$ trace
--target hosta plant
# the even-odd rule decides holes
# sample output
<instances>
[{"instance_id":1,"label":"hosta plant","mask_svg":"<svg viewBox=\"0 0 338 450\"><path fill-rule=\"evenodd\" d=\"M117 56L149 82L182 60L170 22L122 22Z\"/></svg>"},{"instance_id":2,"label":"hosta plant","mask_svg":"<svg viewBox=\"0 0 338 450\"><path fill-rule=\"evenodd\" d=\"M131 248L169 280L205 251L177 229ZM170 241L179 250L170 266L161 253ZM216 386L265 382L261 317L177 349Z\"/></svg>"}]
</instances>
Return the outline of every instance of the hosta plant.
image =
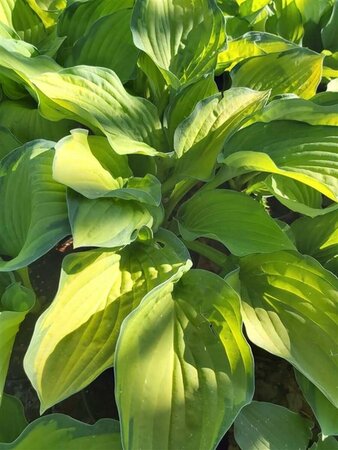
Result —
<instances>
[{"instance_id":1,"label":"hosta plant","mask_svg":"<svg viewBox=\"0 0 338 450\"><path fill-rule=\"evenodd\" d=\"M210 450L223 448L249 450L333 450L338 448L338 344L338 278L338 87L338 0L76 0L0 0L0 445L0 450L78 450ZM262 355L269 362L266 377L283 361L294 384L294 396L283 402L272 402L255 383ZM111 379L99 401L103 409L84 423L78 413L65 415L60 403L81 391L85 407L90 411L85 392L105 372ZM24 392L12 381L17 367L22 366L39 399L41 417L34 417ZM105 418L104 407L114 390L117 412ZM54 252L60 256L41 273L42 263ZM57 293L47 287L57 278ZM43 277L45 288L37 287Z\"/></svg>"}]
</instances>

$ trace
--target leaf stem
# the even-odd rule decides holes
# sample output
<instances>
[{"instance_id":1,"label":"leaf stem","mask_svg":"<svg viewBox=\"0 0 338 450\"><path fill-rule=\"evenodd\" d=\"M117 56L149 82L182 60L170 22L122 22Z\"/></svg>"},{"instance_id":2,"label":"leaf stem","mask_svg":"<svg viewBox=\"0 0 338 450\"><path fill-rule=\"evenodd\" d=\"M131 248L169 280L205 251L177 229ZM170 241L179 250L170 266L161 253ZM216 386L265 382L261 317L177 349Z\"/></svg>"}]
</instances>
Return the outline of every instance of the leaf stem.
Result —
<instances>
[{"instance_id":1,"label":"leaf stem","mask_svg":"<svg viewBox=\"0 0 338 450\"><path fill-rule=\"evenodd\" d=\"M215 249L210 246L199 241L189 241L183 240L183 241L187 248L205 257L220 267L224 267L225 264L227 260L227 256L220 251Z\"/></svg>"}]
</instances>

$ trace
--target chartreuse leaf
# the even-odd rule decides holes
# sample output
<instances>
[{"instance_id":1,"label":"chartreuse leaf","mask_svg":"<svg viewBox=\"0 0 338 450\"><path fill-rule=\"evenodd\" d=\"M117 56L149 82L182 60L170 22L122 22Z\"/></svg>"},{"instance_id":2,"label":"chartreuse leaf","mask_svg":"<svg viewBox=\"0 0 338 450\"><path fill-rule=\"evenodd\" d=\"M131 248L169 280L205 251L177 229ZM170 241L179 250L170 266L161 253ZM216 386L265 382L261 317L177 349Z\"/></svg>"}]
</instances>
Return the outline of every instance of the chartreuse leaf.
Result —
<instances>
[{"instance_id":1,"label":"chartreuse leaf","mask_svg":"<svg viewBox=\"0 0 338 450\"><path fill-rule=\"evenodd\" d=\"M0 408L0 442L11 442L15 440L21 433L27 425L27 421L25 417L23 405L19 399L15 397L10 395L4 394L2 400Z\"/></svg>"},{"instance_id":2,"label":"chartreuse leaf","mask_svg":"<svg viewBox=\"0 0 338 450\"><path fill-rule=\"evenodd\" d=\"M198 0L194 2L187 0L179 0L174 2L170 0L164 0L160 2L156 0L136 0L133 12L131 27L135 45L149 56L161 71L167 83L177 88L181 84L189 82L213 71L215 67L218 53L225 45L225 19L215 0Z\"/></svg>"},{"instance_id":3,"label":"chartreuse leaf","mask_svg":"<svg viewBox=\"0 0 338 450\"><path fill-rule=\"evenodd\" d=\"M151 230L156 220L147 206L132 200L124 200L117 198L106 198L88 199L72 191L68 191L68 201L69 219L73 236L74 244L74 248L91 246L100 247L108 247L110 248L127 245L136 240L140 232L145 229Z\"/></svg>"},{"instance_id":4,"label":"chartreuse leaf","mask_svg":"<svg viewBox=\"0 0 338 450\"><path fill-rule=\"evenodd\" d=\"M130 28L132 9L124 9L103 17L95 22L82 38L76 42L69 56L66 61L66 66L71 66L83 64L110 68L118 75L122 82L130 80L134 75L139 52L134 45Z\"/></svg>"},{"instance_id":5,"label":"chartreuse leaf","mask_svg":"<svg viewBox=\"0 0 338 450\"><path fill-rule=\"evenodd\" d=\"M328 269L338 275L338 205L336 210L314 218L308 218L304 217L299 219L292 223L291 229L295 237L298 250L302 253L310 255L317 259Z\"/></svg>"},{"instance_id":6,"label":"chartreuse leaf","mask_svg":"<svg viewBox=\"0 0 338 450\"><path fill-rule=\"evenodd\" d=\"M335 201L338 196L338 127L328 126L314 126L294 121L276 121L265 124L261 123L256 123L238 132L225 144L224 177L228 179L240 174L255 171L268 172L289 177L308 185Z\"/></svg>"},{"instance_id":7,"label":"chartreuse leaf","mask_svg":"<svg viewBox=\"0 0 338 450\"><path fill-rule=\"evenodd\" d=\"M253 388L253 372L251 351L243 336L238 296L223 279L210 272L199 270L191 270L178 281L178 276L152 290L141 303L123 322L115 357L116 397L120 416L123 447L130 450L145 449L169 450L186 449L214 449L242 407L252 400Z\"/></svg>"},{"instance_id":8,"label":"chartreuse leaf","mask_svg":"<svg viewBox=\"0 0 338 450\"><path fill-rule=\"evenodd\" d=\"M24 367L41 400L41 409L44 410L85 387L107 368L112 366L116 343L122 321L137 306L148 291L167 280L189 261L189 254L181 242L172 233L162 231L151 244L137 243L119 252L103 250L93 250L82 253L69 255L64 259L58 292L50 307L41 315L38 321L24 361Z\"/></svg>"},{"instance_id":9,"label":"chartreuse leaf","mask_svg":"<svg viewBox=\"0 0 338 450\"><path fill-rule=\"evenodd\" d=\"M114 197L129 200L135 200L152 205L159 206L161 199L161 186L158 180L152 175L147 175L143 178L133 177L128 164L127 156L115 153L105 137L95 136L88 136L88 131L79 129L72 131L70 136L63 138L55 147L56 152L53 165L53 176L55 180L75 190L90 199L102 197Z\"/></svg>"},{"instance_id":10,"label":"chartreuse leaf","mask_svg":"<svg viewBox=\"0 0 338 450\"><path fill-rule=\"evenodd\" d=\"M218 55L217 71L226 70L230 70L240 62L248 58L273 53L282 52L297 47L293 43L273 34L261 32L249 32L240 37L228 42L227 48Z\"/></svg>"},{"instance_id":11,"label":"chartreuse leaf","mask_svg":"<svg viewBox=\"0 0 338 450\"><path fill-rule=\"evenodd\" d=\"M275 14L269 17L266 22L266 30L280 35L289 40L299 43L304 35L304 30L302 14L298 8L295 0L274 0L274 9Z\"/></svg>"},{"instance_id":12,"label":"chartreuse leaf","mask_svg":"<svg viewBox=\"0 0 338 450\"><path fill-rule=\"evenodd\" d=\"M167 130L168 140L173 148L174 142L174 134L176 129L179 125L182 122L192 113L199 101L218 93L218 89L213 76L204 77L194 83L189 84L184 86L180 89L178 91L169 104L165 114L165 123Z\"/></svg>"},{"instance_id":13,"label":"chartreuse leaf","mask_svg":"<svg viewBox=\"0 0 338 450\"><path fill-rule=\"evenodd\" d=\"M163 144L163 135L156 107L147 100L130 95L124 88L121 82L115 73L109 69L97 67L80 66L51 73L46 73L30 78L31 82L37 91L40 99L40 110L45 117L51 120L58 120L62 118L70 118L78 121L88 126L95 131L99 131L106 135L111 145L117 153L123 154L130 153L140 153L150 155L156 155Z\"/></svg>"},{"instance_id":14,"label":"chartreuse leaf","mask_svg":"<svg viewBox=\"0 0 338 450\"><path fill-rule=\"evenodd\" d=\"M275 253L247 256L240 261L241 292L243 320L250 340L256 345L288 361L309 379L337 407L338 401L336 383L336 377L338 362L336 355L338 351L337 338L337 324L338 282L336 277L330 272L326 270L316 261L310 257L291 252L279 252Z\"/></svg>"},{"instance_id":15,"label":"chartreuse leaf","mask_svg":"<svg viewBox=\"0 0 338 450\"><path fill-rule=\"evenodd\" d=\"M33 291L22 286L18 283L14 282L8 286L1 296L0 303L0 405L1 403L2 395L13 345L21 323L29 311L33 306L35 302L35 295ZM3 274L1 274L2 282L3 280Z\"/></svg>"},{"instance_id":16,"label":"chartreuse leaf","mask_svg":"<svg viewBox=\"0 0 338 450\"><path fill-rule=\"evenodd\" d=\"M120 440L119 423L112 419L101 419L93 425L80 422L68 416L61 414L52 414L40 418L29 424L19 437L13 443L0 443L0 450L43 450L47 449L54 450L77 450L81 448L86 448L86 450L122 450Z\"/></svg>"},{"instance_id":17,"label":"chartreuse leaf","mask_svg":"<svg viewBox=\"0 0 338 450\"><path fill-rule=\"evenodd\" d=\"M199 237L206 237L217 240L227 247L231 253L237 256L243 256L252 253L267 253L280 250L290 250L295 249L294 245L275 222L266 213L263 206L245 194L229 190L208 190L197 194L180 207L178 214L179 229L184 239L193 241Z\"/></svg>"},{"instance_id":18,"label":"chartreuse leaf","mask_svg":"<svg viewBox=\"0 0 338 450\"><path fill-rule=\"evenodd\" d=\"M71 121L65 120L54 122L47 120L40 115L37 105L29 98L18 101L14 101L6 100L0 103L0 122L11 131L14 136L22 142L27 142L36 139L45 139L56 140L60 139L69 132L69 130L75 127L75 123Z\"/></svg>"},{"instance_id":19,"label":"chartreuse leaf","mask_svg":"<svg viewBox=\"0 0 338 450\"><path fill-rule=\"evenodd\" d=\"M234 88L225 92L222 97L218 95L206 98L198 103L191 114L177 127L174 136L174 146L177 157L181 159L177 165L176 172L181 176L189 176L204 180L208 179L212 174L216 161L218 155L221 151L225 140L240 127L240 126L250 115L263 107L267 101L269 93L265 92L254 91L246 88Z\"/></svg>"},{"instance_id":20,"label":"chartreuse leaf","mask_svg":"<svg viewBox=\"0 0 338 450\"><path fill-rule=\"evenodd\" d=\"M338 450L338 440L334 437L329 437L324 440L321 440L321 439L316 443L313 444L313 446L311 446L310 450Z\"/></svg>"},{"instance_id":21,"label":"chartreuse leaf","mask_svg":"<svg viewBox=\"0 0 338 450\"><path fill-rule=\"evenodd\" d=\"M311 435L311 431L312 423L297 414L285 408L271 403L253 401L242 410L236 420L234 428L235 440L242 450L306 450L308 446Z\"/></svg>"},{"instance_id":22,"label":"chartreuse leaf","mask_svg":"<svg viewBox=\"0 0 338 450\"><path fill-rule=\"evenodd\" d=\"M18 140L8 129L1 126L0 127L0 160L14 149L20 146L21 146L21 144ZM1 104L0 102L0 106L1 108Z\"/></svg>"},{"instance_id":23,"label":"chartreuse leaf","mask_svg":"<svg viewBox=\"0 0 338 450\"><path fill-rule=\"evenodd\" d=\"M321 105L314 102L314 101L297 98L282 97L271 102L261 111L256 114L251 120L254 124L255 121L264 122L270 122L276 120L288 120L304 122L313 125L327 125L338 126L338 101L329 105Z\"/></svg>"},{"instance_id":24,"label":"chartreuse leaf","mask_svg":"<svg viewBox=\"0 0 338 450\"><path fill-rule=\"evenodd\" d=\"M1 0L0 5L0 22L2 22L9 27L16 31L17 34L25 41L36 44L42 40L46 35L46 30L44 24L38 14L31 7L32 0L27 1L23 0Z\"/></svg>"},{"instance_id":25,"label":"chartreuse leaf","mask_svg":"<svg viewBox=\"0 0 338 450\"><path fill-rule=\"evenodd\" d=\"M335 203L325 208L322 208L322 196L320 192L296 180L283 176L275 174L269 176L265 179L264 184L271 193L275 196L278 201L291 210L311 217L317 217L315 216L326 214L331 211L338 209L338 205Z\"/></svg>"},{"instance_id":26,"label":"chartreuse leaf","mask_svg":"<svg viewBox=\"0 0 338 450\"><path fill-rule=\"evenodd\" d=\"M13 151L0 162L0 255L10 257L10 260L0 260L0 271L9 271L21 268L31 263L44 254L69 233L65 187L52 180L52 164L54 153L52 149L54 143L50 141L38 140L29 143Z\"/></svg>"},{"instance_id":27,"label":"chartreuse leaf","mask_svg":"<svg viewBox=\"0 0 338 450\"><path fill-rule=\"evenodd\" d=\"M298 47L286 51L256 56L245 60L240 63L232 70L231 75L233 83L233 87L245 86L257 90L266 90L271 89L271 96L286 93L293 93L305 99L311 98L315 94L322 75L323 56L306 48Z\"/></svg>"},{"instance_id":28,"label":"chartreuse leaf","mask_svg":"<svg viewBox=\"0 0 338 450\"><path fill-rule=\"evenodd\" d=\"M324 438L331 435L338 435L338 409L325 397L323 393L304 376L300 372L296 371L295 373L297 382L300 387L305 398L311 407L320 426Z\"/></svg>"}]
</instances>

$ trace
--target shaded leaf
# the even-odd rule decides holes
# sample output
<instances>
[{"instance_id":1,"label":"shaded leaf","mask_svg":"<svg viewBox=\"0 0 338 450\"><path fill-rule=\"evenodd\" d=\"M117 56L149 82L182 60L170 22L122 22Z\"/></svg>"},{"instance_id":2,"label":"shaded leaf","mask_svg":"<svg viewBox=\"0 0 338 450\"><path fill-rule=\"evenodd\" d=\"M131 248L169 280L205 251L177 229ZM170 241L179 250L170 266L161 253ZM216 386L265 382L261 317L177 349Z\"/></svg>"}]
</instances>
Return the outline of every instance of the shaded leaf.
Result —
<instances>
[{"instance_id":1,"label":"shaded leaf","mask_svg":"<svg viewBox=\"0 0 338 450\"><path fill-rule=\"evenodd\" d=\"M0 442L11 442L15 440L21 433L27 425L27 421L25 417L23 405L19 399L13 396L8 395L4 393L2 400L0 408Z\"/></svg>"},{"instance_id":2,"label":"shaded leaf","mask_svg":"<svg viewBox=\"0 0 338 450\"><path fill-rule=\"evenodd\" d=\"M297 414L281 406L269 403L255 401L243 408L235 422L235 439L242 450L279 450L283 449L288 450L306 450L311 436L311 423Z\"/></svg>"},{"instance_id":3,"label":"shaded leaf","mask_svg":"<svg viewBox=\"0 0 338 450\"><path fill-rule=\"evenodd\" d=\"M271 353L287 360L321 390L334 405L338 406L338 401L335 374L337 370L338 360L335 356L338 352L338 347L336 338L337 324L338 280L332 273L326 270L313 258L302 256L294 252L279 252L265 255L252 255L241 259L240 268L241 291L243 320L250 340L255 344Z\"/></svg>"},{"instance_id":4,"label":"shaded leaf","mask_svg":"<svg viewBox=\"0 0 338 450\"><path fill-rule=\"evenodd\" d=\"M29 143L13 151L0 162L0 255L10 257L10 260L0 260L0 271L9 271L21 268L31 263L46 253L57 243L69 233L69 226L67 212L65 188L52 179L52 164L54 153L52 149L54 143L50 141L38 140Z\"/></svg>"},{"instance_id":5,"label":"shaded leaf","mask_svg":"<svg viewBox=\"0 0 338 450\"><path fill-rule=\"evenodd\" d=\"M233 255L242 256L252 253L267 253L279 250L294 249L293 244L274 221L267 214L262 206L253 199L244 194L229 190L209 190L197 194L191 199L183 204L178 213L179 229L184 239L193 240L199 237L206 237L217 240L227 247Z\"/></svg>"}]
</instances>

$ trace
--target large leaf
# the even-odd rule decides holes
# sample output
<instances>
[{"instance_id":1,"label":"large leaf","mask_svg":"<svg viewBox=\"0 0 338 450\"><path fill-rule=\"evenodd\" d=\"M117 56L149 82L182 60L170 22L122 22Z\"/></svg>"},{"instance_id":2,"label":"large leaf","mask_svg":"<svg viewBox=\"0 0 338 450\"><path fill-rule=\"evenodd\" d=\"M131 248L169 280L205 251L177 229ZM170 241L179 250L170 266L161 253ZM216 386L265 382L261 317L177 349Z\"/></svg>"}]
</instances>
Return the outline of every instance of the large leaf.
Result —
<instances>
[{"instance_id":1,"label":"large leaf","mask_svg":"<svg viewBox=\"0 0 338 450\"><path fill-rule=\"evenodd\" d=\"M196 195L182 206L178 213L179 229L184 239L193 240L199 237L206 237L217 240L226 246L233 255L242 256L252 253L267 253L280 250L294 249L293 244L274 221L268 215L260 204L248 196L244 194L229 190L207 190Z\"/></svg>"},{"instance_id":2,"label":"large leaf","mask_svg":"<svg viewBox=\"0 0 338 450\"><path fill-rule=\"evenodd\" d=\"M250 57L285 51L296 47L294 44L278 36L269 33L257 32L248 32L242 36L229 42L227 48L218 55L217 71L226 70L230 70L240 62Z\"/></svg>"},{"instance_id":3,"label":"large leaf","mask_svg":"<svg viewBox=\"0 0 338 450\"><path fill-rule=\"evenodd\" d=\"M2 400L0 408L0 442L11 442L15 440L21 433L27 425L27 421L25 417L23 405L18 398L5 394L4 393Z\"/></svg>"},{"instance_id":4,"label":"large leaf","mask_svg":"<svg viewBox=\"0 0 338 450\"><path fill-rule=\"evenodd\" d=\"M200 77L211 72L215 68L218 52L225 46L225 18L214 0L197 0L193 2L186 0L164 0L160 2L156 0L136 0L131 25L135 45L149 56L161 71L167 82L175 87Z\"/></svg>"},{"instance_id":5,"label":"large leaf","mask_svg":"<svg viewBox=\"0 0 338 450\"><path fill-rule=\"evenodd\" d=\"M321 105L309 100L297 98L282 97L284 98L277 99L269 103L262 112L257 113L252 119L252 121L269 122L276 120L288 120L304 122L313 125L327 125L338 126L338 101L330 105Z\"/></svg>"},{"instance_id":6,"label":"large leaf","mask_svg":"<svg viewBox=\"0 0 338 450\"><path fill-rule=\"evenodd\" d=\"M338 209L315 218L301 218L297 220L291 225L291 229L296 239L296 245L300 252L310 255L317 259L328 269L338 275Z\"/></svg>"},{"instance_id":7,"label":"large leaf","mask_svg":"<svg viewBox=\"0 0 338 450\"><path fill-rule=\"evenodd\" d=\"M181 159L177 165L176 172L180 175L195 177L204 180L208 179L212 174L216 161L218 155L221 151L225 140L231 136L250 115L263 107L267 101L269 93L265 92L254 91L246 88L235 88L227 91L222 95L215 95L199 102L193 111L176 129L174 136L174 146L177 157Z\"/></svg>"},{"instance_id":8,"label":"large leaf","mask_svg":"<svg viewBox=\"0 0 338 450\"><path fill-rule=\"evenodd\" d=\"M129 450L144 449L169 450L186 449L214 449L242 407L251 400L253 387L252 358L250 350L242 334L238 295L220 277L210 272L194 270L185 275L175 284L176 279L172 279L151 291L144 299L138 308L131 313L123 323L117 346L115 361L116 397L120 415L123 446Z\"/></svg>"},{"instance_id":9,"label":"large leaf","mask_svg":"<svg viewBox=\"0 0 338 450\"><path fill-rule=\"evenodd\" d=\"M320 427L324 438L331 435L338 435L338 410L323 394L319 389L315 386L303 375L296 370L296 378L299 385L305 398L311 407L318 422Z\"/></svg>"},{"instance_id":10,"label":"large leaf","mask_svg":"<svg viewBox=\"0 0 338 450\"><path fill-rule=\"evenodd\" d=\"M21 323L29 311L33 307L35 300L35 296L33 291L21 286L19 283L12 283L7 288L2 295L0 301L0 373L0 405L1 403L2 395L13 345Z\"/></svg>"},{"instance_id":11,"label":"large leaf","mask_svg":"<svg viewBox=\"0 0 338 450\"><path fill-rule=\"evenodd\" d=\"M23 99L25 100L15 101L6 100L0 103L0 121L4 127L7 127L17 139L24 143L36 139L58 140L68 133L70 129L74 128L75 123L70 121L64 120L57 122L52 122L47 120L40 115L37 105L30 99Z\"/></svg>"},{"instance_id":12,"label":"large leaf","mask_svg":"<svg viewBox=\"0 0 338 450\"><path fill-rule=\"evenodd\" d=\"M44 410L85 387L107 368L112 366L116 343L122 321L137 306L148 291L168 279L187 263L189 256L182 243L169 232L162 232L151 245L137 243L117 253L105 250L94 250L83 253L70 255L64 258L58 292L52 304L41 316L36 325L33 337L24 360L24 367L41 400L41 409Z\"/></svg>"},{"instance_id":13,"label":"large leaf","mask_svg":"<svg viewBox=\"0 0 338 450\"><path fill-rule=\"evenodd\" d=\"M144 229L151 229L156 221L148 208L144 205L136 201L130 200L122 200L118 198L106 198L88 199L72 191L68 192L68 199L69 219L72 231L74 242L74 248L91 246L100 247L108 247L110 248L127 245L136 240L140 231Z\"/></svg>"},{"instance_id":14,"label":"large leaf","mask_svg":"<svg viewBox=\"0 0 338 450\"><path fill-rule=\"evenodd\" d=\"M316 92L317 87L321 79L322 74L323 56L305 48L298 47L281 53L273 53L250 58L240 63L232 70L231 75L234 87L245 86L253 89L262 90L266 90L271 89L271 96L286 93L293 93L305 99L311 98Z\"/></svg>"},{"instance_id":15,"label":"large leaf","mask_svg":"<svg viewBox=\"0 0 338 450\"><path fill-rule=\"evenodd\" d=\"M135 200L155 206L159 206L161 199L161 186L159 182L154 176L149 174L142 178L132 177L132 173L128 165L127 156L115 153L109 144L107 138L96 136L88 136L88 131L79 129L71 131L71 135L61 140L55 147L56 152L53 165L53 176L55 180L75 190L90 199L102 197L114 197L129 200Z\"/></svg>"},{"instance_id":16,"label":"large leaf","mask_svg":"<svg viewBox=\"0 0 338 450\"><path fill-rule=\"evenodd\" d=\"M66 66L71 66L83 64L110 68L118 75L122 82L126 82L132 78L136 70L136 65L139 52L133 43L130 27L132 9L124 9L103 17L94 23L84 36L77 41L66 61Z\"/></svg>"},{"instance_id":17,"label":"large leaf","mask_svg":"<svg viewBox=\"0 0 338 450\"><path fill-rule=\"evenodd\" d=\"M157 154L156 150L162 146L162 131L156 107L145 99L132 96L125 90L121 82L115 73L109 69L85 66L80 66L51 73L46 73L29 79L38 92L40 100L40 110L45 117L51 120L58 120L65 117L76 120L106 135L114 150L121 154L132 153L143 153L152 155Z\"/></svg>"},{"instance_id":18,"label":"large leaf","mask_svg":"<svg viewBox=\"0 0 338 450\"><path fill-rule=\"evenodd\" d=\"M312 258L289 252L279 252L266 255L254 255L243 258L240 264L240 272L243 319L250 340L260 347L287 360L293 365L321 390L334 405L338 406L338 399L336 385L336 376L338 365L338 359L332 356L338 353L338 346L336 337L337 329L338 280L332 273L326 270Z\"/></svg>"},{"instance_id":19,"label":"large leaf","mask_svg":"<svg viewBox=\"0 0 338 450\"><path fill-rule=\"evenodd\" d=\"M46 450L47 448L51 450L77 450L80 448L86 448L86 450L122 450L120 439L119 425L117 421L110 419L101 419L93 425L89 425L78 421L68 416L60 414L52 414L40 418L29 424L19 437L13 443L0 443L0 450Z\"/></svg>"},{"instance_id":20,"label":"large leaf","mask_svg":"<svg viewBox=\"0 0 338 450\"><path fill-rule=\"evenodd\" d=\"M225 145L224 174L226 179L244 173L255 171L274 173L292 178L310 186L333 200L338 199L338 127L330 126L314 126L294 121L276 121L265 124L261 123L254 124L236 133Z\"/></svg>"},{"instance_id":21,"label":"large leaf","mask_svg":"<svg viewBox=\"0 0 338 450\"><path fill-rule=\"evenodd\" d=\"M254 401L243 409L236 420L234 429L236 441L242 450L306 450L311 436L311 423L299 415L281 406L269 403Z\"/></svg>"},{"instance_id":22,"label":"large leaf","mask_svg":"<svg viewBox=\"0 0 338 450\"><path fill-rule=\"evenodd\" d=\"M52 149L54 142L39 140L30 142L7 155L0 163L0 255L10 257L10 260L0 260L0 271L10 271L26 266L44 254L69 233L65 188L52 179L52 164L54 152Z\"/></svg>"}]
</instances>

